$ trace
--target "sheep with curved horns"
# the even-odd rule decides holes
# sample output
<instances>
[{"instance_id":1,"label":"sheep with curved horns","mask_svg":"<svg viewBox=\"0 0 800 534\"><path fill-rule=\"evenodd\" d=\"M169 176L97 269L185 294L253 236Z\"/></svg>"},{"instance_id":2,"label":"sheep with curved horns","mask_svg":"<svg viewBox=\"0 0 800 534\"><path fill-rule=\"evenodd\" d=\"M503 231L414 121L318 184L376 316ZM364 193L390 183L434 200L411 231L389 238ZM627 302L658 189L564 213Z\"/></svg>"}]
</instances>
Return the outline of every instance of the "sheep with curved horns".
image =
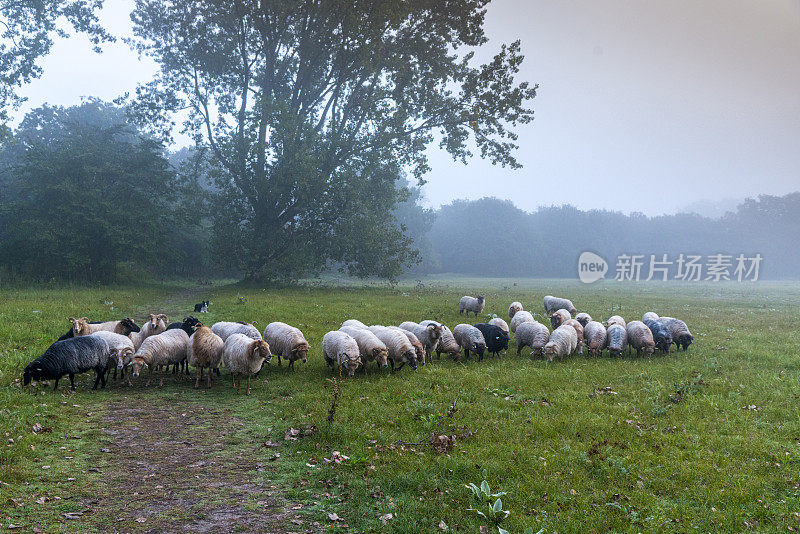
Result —
<instances>
[{"instance_id":1,"label":"sheep with curved horns","mask_svg":"<svg viewBox=\"0 0 800 534\"><path fill-rule=\"evenodd\" d=\"M346 369L347 377L353 377L358 367L361 363L360 351L357 343L355 339L344 331L338 330L327 332L323 337L322 343L323 347L323 355L327 365L333 369L335 363L342 369Z\"/></svg>"},{"instance_id":2,"label":"sheep with curved horns","mask_svg":"<svg viewBox=\"0 0 800 534\"><path fill-rule=\"evenodd\" d=\"M23 373L23 385L28 385L33 380L38 381L55 379L54 390L56 390L60 379L65 375L69 376L71 389L75 390L74 376L93 369L96 374L95 381L92 389L97 389L98 383L102 384L102 388L106 386L105 375L109 360L110 350L107 342L100 337L86 335L54 342L42 355L27 365Z\"/></svg>"},{"instance_id":3,"label":"sheep with curved horns","mask_svg":"<svg viewBox=\"0 0 800 534\"><path fill-rule=\"evenodd\" d=\"M142 326L138 332L131 332L128 337L132 340L135 350L138 350L144 340L151 335L156 335L167 330L168 319L167 315L162 313L163 314L149 314L147 321Z\"/></svg>"},{"instance_id":4,"label":"sheep with curved horns","mask_svg":"<svg viewBox=\"0 0 800 534\"><path fill-rule=\"evenodd\" d=\"M515 335L515 340L517 347L517 356L521 355L521 350L526 346L530 347L533 355L541 356L545 346L549 340L550 332L546 326L536 321L531 322L530 321L522 323L518 326Z\"/></svg>"},{"instance_id":5,"label":"sheep with curved horns","mask_svg":"<svg viewBox=\"0 0 800 534\"><path fill-rule=\"evenodd\" d=\"M559 309L550 316L551 328L555 329L564 324L567 320L571 319L570 313L565 309Z\"/></svg>"},{"instance_id":6,"label":"sheep with curved horns","mask_svg":"<svg viewBox=\"0 0 800 534\"><path fill-rule=\"evenodd\" d=\"M417 369L416 351L406 335L399 329L394 329L379 325L373 325L368 328L379 340L385 344L388 350L388 359L391 365L392 372L394 371L396 362L400 363L398 369L401 369L407 362L413 370Z\"/></svg>"},{"instance_id":7,"label":"sheep with curved horns","mask_svg":"<svg viewBox=\"0 0 800 534\"><path fill-rule=\"evenodd\" d=\"M98 331L110 331L126 336L134 332L140 332L139 326L128 317L118 321L98 322L100 321L90 322L86 316L79 319L71 317L68 319L72 324L72 328L58 339L59 341L84 335L88 335Z\"/></svg>"},{"instance_id":8,"label":"sheep with curved horns","mask_svg":"<svg viewBox=\"0 0 800 534\"><path fill-rule=\"evenodd\" d=\"M482 332L474 326L462 323L453 328L453 335L455 340L463 350L465 360L469 358L470 351L476 353L480 362L483 358L486 347L486 342Z\"/></svg>"},{"instance_id":9,"label":"sheep with curved horns","mask_svg":"<svg viewBox=\"0 0 800 534\"><path fill-rule=\"evenodd\" d=\"M223 360L226 367L230 370L233 386L239 395L242 377L247 376L247 389L246 394L250 395L251 390L250 385L252 375L260 370L265 360L271 359L272 355L268 343L262 339L255 340L242 333L235 333L228 336L223 345ZM237 386L236 375L241 376Z\"/></svg>"},{"instance_id":10,"label":"sheep with curved horns","mask_svg":"<svg viewBox=\"0 0 800 534\"><path fill-rule=\"evenodd\" d=\"M606 344L607 332L606 328L599 322L595 321L589 321L584 329L584 343L586 346L590 355L596 356L600 355Z\"/></svg>"},{"instance_id":11,"label":"sheep with curved horns","mask_svg":"<svg viewBox=\"0 0 800 534\"><path fill-rule=\"evenodd\" d=\"M199 388L200 379L201 381L204 368L208 368L207 379L207 388L211 388L212 374L212 369L217 369L222 359L224 343L221 337L214 333L211 328L204 326L200 326L194 332L190 338L187 347L187 365L192 366L197 368L195 389Z\"/></svg>"},{"instance_id":12,"label":"sheep with curved horns","mask_svg":"<svg viewBox=\"0 0 800 534\"><path fill-rule=\"evenodd\" d=\"M543 298L543 302L545 311L548 315L551 315L559 309L566 309L573 318L577 314L577 310L573 304L569 299L559 298L548 295Z\"/></svg>"},{"instance_id":13,"label":"sheep with curved horns","mask_svg":"<svg viewBox=\"0 0 800 534\"><path fill-rule=\"evenodd\" d=\"M186 359L189 342L189 337L183 329L174 329L146 338L132 359L133 369L132 376L137 379L143 367L148 366L148 379L145 386L149 386L154 368L159 367L159 385L163 387L163 367L180 363Z\"/></svg>"},{"instance_id":14,"label":"sheep with curved horns","mask_svg":"<svg viewBox=\"0 0 800 534\"><path fill-rule=\"evenodd\" d=\"M224 341L231 335L235 333L241 333L255 340L263 339L261 334L258 330L252 323L222 321L214 323L211 327L212 332L218 336Z\"/></svg>"},{"instance_id":15,"label":"sheep with curved horns","mask_svg":"<svg viewBox=\"0 0 800 534\"><path fill-rule=\"evenodd\" d=\"M517 312L513 318L512 318L509 326L511 331L515 333L518 326L524 322L536 322L533 316L530 312L522 310L524 311Z\"/></svg>"},{"instance_id":16,"label":"sheep with curved horns","mask_svg":"<svg viewBox=\"0 0 800 534\"><path fill-rule=\"evenodd\" d=\"M356 340L362 360L365 372L367 362L375 361L380 368L388 368L388 348L375 334L368 330L350 326L342 326L339 330L345 332Z\"/></svg>"},{"instance_id":17,"label":"sheep with curved horns","mask_svg":"<svg viewBox=\"0 0 800 534\"><path fill-rule=\"evenodd\" d=\"M561 325L552 332L548 341L544 348L544 353L550 363L556 357L562 358L571 354L576 350L577 344L577 334L574 328L568 325Z\"/></svg>"},{"instance_id":18,"label":"sheep with curved horns","mask_svg":"<svg viewBox=\"0 0 800 534\"><path fill-rule=\"evenodd\" d=\"M278 357L278 365L281 366L281 358L286 359L289 363L289 368L293 370L295 361L299 360L305 364L307 361L307 356L309 349L309 345L301 331L297 328L281 322L274 322L267 325L262 335L263 339L269 344L271 352Z\"/></svg>"},{"instance_id":19,"label":"sheep with curved horns","mask_svg":"<svg viewBox=\"0 0 800 534\"><path fill-rule=\"evenodd\" d=\"M513 319L514 315L518 312L523 310L524 309L522 304L517 301L513 301L509 307L509 312L508 310L509 318Z\"/></svg>"},{"instance_id":20,"label":"sheep with curved horns","mask_svg":"<svg viewBox=\"0 0 800 534\"><path fill-rule=\"evenodd\" d=\"M474 297L468 296L464 296L460 299L459 306L459 313L461 314L466 311L468 313L474 311L475 317L482 312L485 306L485 297L483 296Z\"/></svg>"},{"instance_id":21,"label":"sheep with curved horns","mask_svg":"<svg viewBox=\"0 0 800 534\"><path fill-rule=\"evenodd\" d=\"M412 332L422 344L424 348L426 357L431 357L434 349L440 340L442 333L442 324L427 320L425 324L408 321L401 323L399 327Z\"/></svg>"}]
</instances>

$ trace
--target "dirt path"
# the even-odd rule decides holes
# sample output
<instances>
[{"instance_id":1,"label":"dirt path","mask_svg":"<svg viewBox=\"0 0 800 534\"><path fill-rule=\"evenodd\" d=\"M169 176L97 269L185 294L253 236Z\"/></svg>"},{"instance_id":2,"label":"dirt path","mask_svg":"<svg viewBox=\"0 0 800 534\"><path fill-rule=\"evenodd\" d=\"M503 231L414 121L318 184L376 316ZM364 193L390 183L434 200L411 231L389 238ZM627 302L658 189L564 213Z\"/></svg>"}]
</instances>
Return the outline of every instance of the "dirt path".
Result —
<instances>
[{"instance_id":1,"label":"dirt path","mask_svg":"<svg viewBox=\"0 0 800 534\"><path fill-rule=\"evenodd\" d=\"M322 528L300 517L290 504L281 497L280 489L270 482L267 452L247 440L243 429L244 423L235 417L232 410L216 404L205 405L187 382L187 392L144 391L137 388L122 390L103 404L102 412L97 415L101 456L98 461L107 492L99 496L91 522L100 532L320 532ZM182 291L152 308L183 318L187 303L211 288L199 288Z\"/></svg>"}]
</instances>

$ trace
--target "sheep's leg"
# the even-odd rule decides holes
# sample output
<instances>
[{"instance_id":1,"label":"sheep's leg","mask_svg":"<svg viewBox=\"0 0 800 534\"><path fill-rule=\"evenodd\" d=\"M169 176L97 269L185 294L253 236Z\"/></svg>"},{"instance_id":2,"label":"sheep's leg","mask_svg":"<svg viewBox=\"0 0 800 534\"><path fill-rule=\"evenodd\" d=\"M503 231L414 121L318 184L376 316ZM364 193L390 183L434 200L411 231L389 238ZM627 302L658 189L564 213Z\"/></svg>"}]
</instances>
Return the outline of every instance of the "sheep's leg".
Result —
<instances>
[{"instance_id":1,"label":"sheep's leg","mask_svg":"<svg viewBox=\"0 0 800 534\"><path fill-rule=\"evenodd\" d=\"M101 387L101 389L105 389L107 382L106 375L105 371L102 376Z\"/></svg>"},{"instance_id":2,"label":"sheep's leg","mask_svg":"<svg viewBox=\"0 0 800 534\"><path fill-rule=\"evenodd\" d=\"M402 361L397 369L398 369L398 371L402 369L402 368L405 364L407 362L403 361Z\"/></svg>"},{"instance_id":3,"label":"sheep's leg","mask_svg":"<svg viewBox=\"0 0 800 534\"><path fill-rule=\"evenodd\" d=\"M149 387L152 378L152 374L153 370L152 366L148 366L148 377L145 387Z\"/></svg>"},{"instance_id":4,"label":"sheep's leg","mask_svg":"<svg viewBox=\"0 0 800 534\"><path fill-rule=\"evenodd\" d=\"M56 377L54 386L53 391L56 391L58 386L59 378L57 378Z\"/></svg>"},{"instance_id":5,"label":"sheep's leg","mask_svg":"<svg viewBox=\"0 0 800 534\"><path fill-rule=\"evenodd\" d=\"M197 389L199 388L199 383L202 377L202 367L198 365L196 373L196 380L194 388Z\"/></svg>"},{"instance_id":6,"label":"sheep's leg","mask_svg":"<svg viewBox=\"0 0 800 534\"><path fill-rule=\"evenodd\" d=\"M391 367L391 371L394 372L395 370L395 364L394 359L390 358L388 358L388 360L390 363Z\"/></svg>"},{"instance_id":7,"label":"sheep's leg","mask_svg":"<svg viewBox=\"0 0 800 534\"><path fill-rule=\"evenodd\" d=\"M283 365L281 363L281 355L279 354L277 355L278 359L278 364L279 366Z\"/></svg>"},{"instance_id":8,"label":"sheep's leg","mask_svg":"<svg viewBox=\"0 0 800 534\"><path fill-rule=\"evenodd\" d=\"M289 363L289 366L290 370L294 371L294 365L295 361L293 360L292 359Z\"/></svg>"},{"instance_id":9,"label":"sheep's leg","mask_svg":"<svg viewBox=\"0 0 800 534\"><path fill-rule=\"evenodd\" d=\"M248 395L249 397L251 390L251 375L248 375L247 380L247 390L246 395Z\"/></svg>"},{"instance_id":10,"label":"sheep's leg","mask_svg":"<svg viewBox=\"0 0 800 534\"><path fill-rule=\"evenodd\" d=\"M212 370L210 367L209 370L207 374L207 388L211 389L212 377Z\"/></svg>"},{"instance_id":11,"label":"sheep's leg","mask_svg":"<svg viewBox=\"0 0 800 534\"><path fill-rule=\"evenodd\" d=\"M236 385L236 390L238 396L240 393L240 388L242 380L243 379L241 375L240 374L240 379L238 385Z\"/></svg>"},{"instance_id":12,"label":"sheep's leg","mask_svg":"<svg viewBox=\"0 0 800 534\"><path fill-rule=\"evenodd\" d=\"M74 376L76 376L72 373L69 374L69 375L71 387L72 390L74 391L76 388L74 381Z\"/></svg>"},{"instance_id":13,"label":"sheep's leg","mask_svg":"<svg viewBox=\"0 0 800 534\"><path fill-rule=\"evenodd\" d=\"M217 367L213 369L215 374L219 377L221 377L221 372L219 368Z\"/></svg>"},{"instance_id":14,"label":"sheep's leg","mask_svg":"<svg viewBox=\"0 0 800 534\"><path fill-rule=\"evenodd\" d=\"M159 387L163 387L163 368L162 366L159 370Z\"/></svg>"}]
</instances>

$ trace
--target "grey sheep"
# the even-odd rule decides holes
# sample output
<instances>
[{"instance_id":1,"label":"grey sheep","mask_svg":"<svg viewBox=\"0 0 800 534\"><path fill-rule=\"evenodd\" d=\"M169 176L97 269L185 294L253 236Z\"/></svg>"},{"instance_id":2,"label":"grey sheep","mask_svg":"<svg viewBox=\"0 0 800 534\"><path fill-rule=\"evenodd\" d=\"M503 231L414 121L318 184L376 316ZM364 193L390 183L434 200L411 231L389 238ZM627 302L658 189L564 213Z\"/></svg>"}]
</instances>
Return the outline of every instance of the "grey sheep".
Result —
<instances>
[{"instance_id":1,"label":"grey sheep","mask_svg":"<svg viewBox=\"0 0 800 534\"><path fill-rule=\"evenodd\" d=\"M647 312L643 315L642 322L649 320L659 320L659 315L654 312L651 311Z\"/></svg>"},{"instance_id":2,"label":"grey sheep","mask_svg":"<svg viewBox=\"0 0 800 534\"><path fill-rule=\"evenodd\" d=\"M626 326L628 346L635 349L638 357L643 352L649 356L653 354L655 344L653 338L652 333L648 327L641 321L631 321Z\"/></svg>"},{"instance_id":3,"label":"grey sheep","mask_svg":"<svg viewBox=\"0 0 800 534\"><path fill-rule=\"evenodd\" d=\"M551 363L555 357L562 358L571 354L576 350L578 340L576 332L572 326L566 325L561 325L552 332L548 341L544 348L544 354Z\"/></svg>"},{"instance_id":4,"label":"grey sheep","mask_svg":"<svg viewBox=\"0 0 800 534\"><path fill-rule=\"evenodd\" d=\"M64 339L54 343L40 356L27 365L23 374L23 385L27 385L33 380L38 381L55 379L54 392L61 377L68 374L70 381L71 389L75 390L74 376L93 369L96 374L93 389L97 389L98 383L104 388L106 384L105 375L109 360L110 350L108 343L101 337L88 335Z\"/></svg>"},{"instance_id":5,"label":"grey sheep","mask_svg":"<svg viewBox=\"0 0 800 534\"><path fill-rule=\"evenodd\" d=\"M577 314L577 310L571 301L567 299L555 297L549 295L544 297L543 301L545 310L549 316L559 309L566 309L573 317Z\"/></svg>"},{"instance_id":6,"label":"grey sheep","mask_svg":"<svg viewBox=\"0 0 800 534\"><path fill-rule=\"evenodd\" d=\"M502 318L498 317L494 317L487 323L491 325L497 326L503 330L508 335L510 331L509 326Z\"/></svg>"},{"instance_id":7,"label":"grey sheep","mask_svg":"<svg viewBox=\"0 0 800 534\"><path fill-rule=\"evenodd\" d=\"M425 324L408 321L401 323L400 328L413 332L423 346L427 357L431 357L433 352L441 337L442 333L442 325L434 321L426 320Z\"/></svg>"},{"instance_id":8,"label":"grey sheep","mask_svg":"<svg viewBox=\"0 0 800 534\"><path fill-rule=\"evenodd\" d=\"M610 355L615 356L620 356L627 347L627 333L626 328L616 323L613 323L606 328L607 335L606 344Z\"/></svg>"},{"instance_id":9,"label":"grey sheep","mask_svg":"<svg viewBox=\"0 0 800 534\"><path fill-rule=\"evenodd\" d=\"M685 351L693 341L693 336L684 321L670 317L662 317L661 321L664 326L669 329L672 336L672 340L676 345L677 348L681 348Z\"/></svg>"},{"instance_id":10,"label":"grey sheep","mask_svg":"<svg viewBox=\"0 0 800 534\"><path fill-rule=\"evenodd\" d=\"M254 340L258 340L262 339L262 335L254 325L250 323L221 321L213 324L211 327L212 332L218 336L224 341L231 335L235 333L241 333Z\"/></svg>"},{"instance_id":11,"label":"grey sheep","mask_svg":"<svg viewBox=\"0 0 800 534\"><path fill-rule=\"evenodd\" d=\"M533 316L530 312L522 310L524 311L517 312L513 318L512 318L509 326L511 331L515 333L518 326L524 322L536 322Z\"/></svg>"},{"instance_id":12,"label":"grey sheep","mask_svg":"<svg viewBox=\"0 0 800 534\"><path fill-rule=\"evenodd\" d=\"M533 355L538 356L543 355L544 348L549 340L550 332L546 326L536 321L532 322L528 321L518 325L515 335L515 340L517 347L517 355L520 355L523 347L527 346L531 348Z\"/></svg>"},{"instance_id":13,"label":"grey sheep","mask_svg":"<svg viewBox=\"0 0 800 534\"><path fill-rule=\"evenodd\" d=\"M576 314L575 318L584 328L588 323L592 321L592 317L587 313L583 312Z\"/></svg>"},{"instance_id":14,"label":"grey sheep","mask_svg":"<svg viewBox=\"0 0 800 534\"><path fill-rule=\"evenodd\" d=\"M517 301L514 302L513 301L509 307L508 315L509 314L509 319L513 319L514 315L518 312L523 310L524 309L521 303Z\"/></svg>"},{"instance_id":15,"label":"grey sheep","mask_svg":"<svg viewBox=\"0 0 800 534\"><path fill-rule=\"evenodd\" d=\"M440 358L441 353L445 353L449 355L454 359L459 359L461 352L461 348L450 329L446 326L442 325L443 330L441 338L435 349L438 358Z\"/></svg>"},{"instance_id":16,"label":"grey sheep","mask_svg":"<svg viewBox=\"0 0 800 534\"><path fill-rule=\"evenodd\" d=\"M618 315L613 315L615 316L611 316L605 323L606 328L607 327L613 324L617 324L622 327L624 328L626 327L626 323L624 319L620 316Z\"/></svg>"},{"instance_id":17,"label":"grey sheep","mask_svg":"<svg viewBox=\"0 0 800 534\"><path fill-rule=\"evenodd\" d=\"M381 368L388 368L388 350L386 346L375 334L368 330L351 326L343 326L339 329L355 339L358 345L365 372L367 362L375 361Z\"/></svg>"},{"instance_id":18,"label":"grey sheep","mask_svg":"<svg viewBox=\"0 0 800 534\"><path fill-rule=\"evenodd\" d=\"M479 313L482 313L485 306L485 297L483 296L474 297L468 296L464 296L460 299L459 308L459 312L460 314L466 311L467 313L474 312L476 318Z\"/></svg>"},{"instance_id":19,"label":"grey sheep","mask_svg":"<svg viewBox=\"0 0 800 534\"><path fill-rule=\"evenodd\" d=\"M600 355L602 351L606 346L607 332L606 328L598 321L589 321L584 329L584 342L590 355L596 356Z\"/></svg>"},{"instance_id":20,"label":"grey sheep","mask_svg":"<svg viewBox=\"0 0 800 534\"><path fill-rule=\"evenodd\" d=\"M655 319L647 318L642 321L651 331L656 348L664 351L664 352L669 353L673 341L670 329L666 327L660 319Z\"/></svg>"},{"instance_id":21,"label":"grey sheep","mask_svg":"<svg viewBox=\"0 0 800 534\"><path fill-rule=\"evenodd\" d=\"M468 359L470 351L477 353L479 361L483 359L483 356L486 349L486 342L483 335L479 329L471 325L462 323L457 325L453 330L453 335L455 340L463 350L464 355L464 359Z\"/></svg>"}]
</instances>

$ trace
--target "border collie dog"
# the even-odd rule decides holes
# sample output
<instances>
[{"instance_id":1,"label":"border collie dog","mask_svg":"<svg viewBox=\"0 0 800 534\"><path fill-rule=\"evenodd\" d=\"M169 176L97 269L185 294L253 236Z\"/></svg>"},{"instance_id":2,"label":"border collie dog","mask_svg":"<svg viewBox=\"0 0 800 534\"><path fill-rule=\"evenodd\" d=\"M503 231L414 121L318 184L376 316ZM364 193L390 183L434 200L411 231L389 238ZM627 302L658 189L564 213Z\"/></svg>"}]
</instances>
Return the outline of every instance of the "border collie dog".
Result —
<instances>
[{"instance_id":1,"label":"border collie dog","mask_svg":"<svg viewBox=\"0 0 800 534\"><path fill-rule=\"evenodd\" d=\"M194 308L194 312L204 313L208 313L208 308L211 303L210 301L202 301L201 303L195 304Z\"/></svg>"}]
</instances>

